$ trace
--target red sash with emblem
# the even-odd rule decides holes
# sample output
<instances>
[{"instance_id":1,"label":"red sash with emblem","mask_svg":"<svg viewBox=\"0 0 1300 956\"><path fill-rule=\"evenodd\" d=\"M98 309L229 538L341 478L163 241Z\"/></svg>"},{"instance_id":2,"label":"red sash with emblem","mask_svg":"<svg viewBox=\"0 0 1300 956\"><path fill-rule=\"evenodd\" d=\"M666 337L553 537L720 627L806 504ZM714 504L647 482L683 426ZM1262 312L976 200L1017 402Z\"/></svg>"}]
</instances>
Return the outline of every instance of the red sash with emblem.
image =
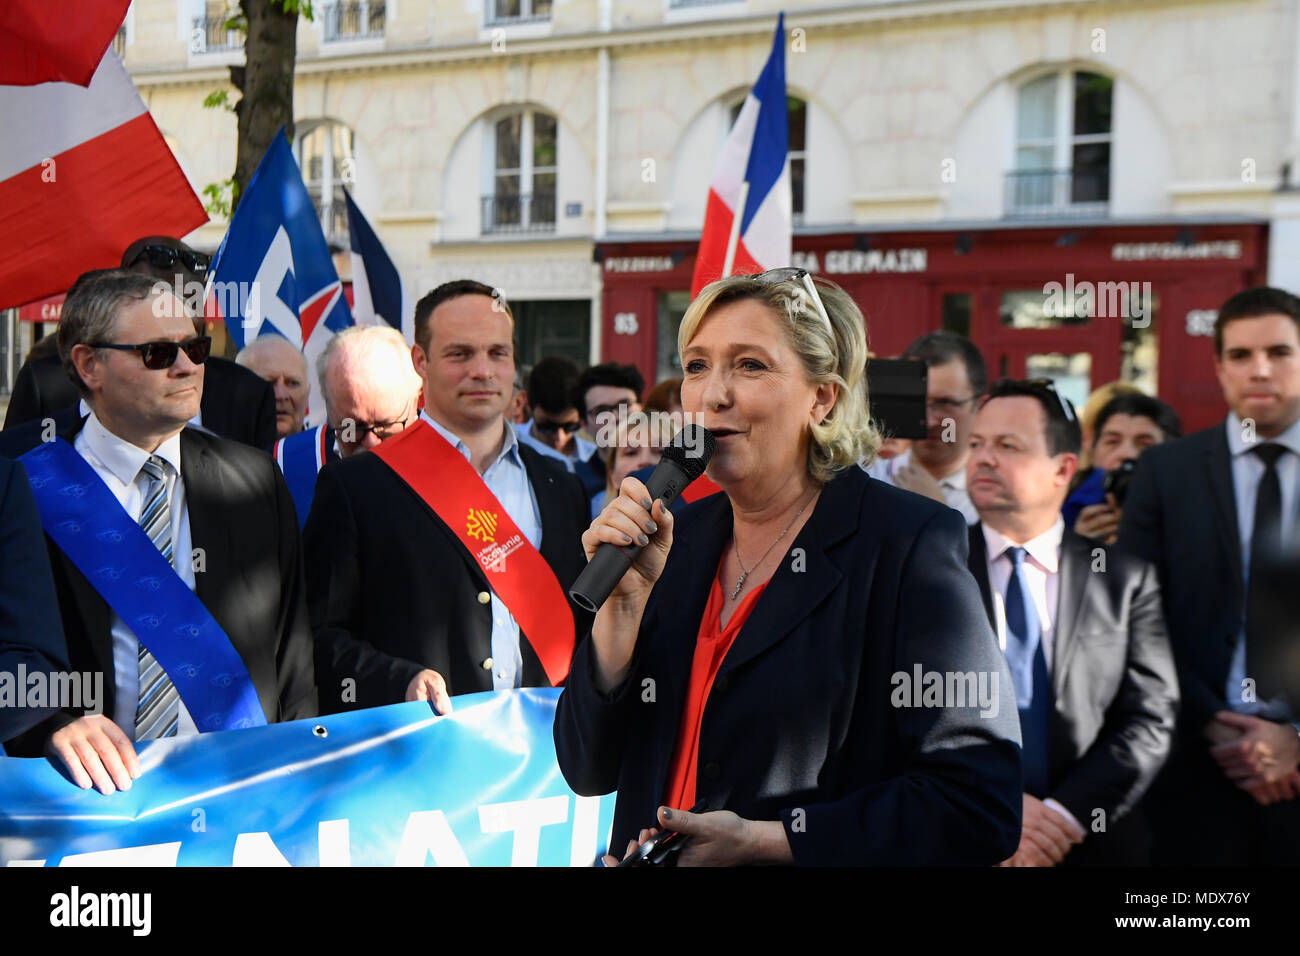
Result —
<instances>
[{"instance_id":1,"label":"red sash with emblem","mask_svg":"<svg viewBox=\"0 0 1300 956\"><path fill-rule=\"evenodd\" d=\"M574 619L565 593L548 563L526 538L467 459L422 418L396 436L381 443L370 452L386 463L433 511L450 528L484 572L494 593L504 602L537 655L552 685L559 686L567 676L575 646Z\"/></svg>"}]
</instances>

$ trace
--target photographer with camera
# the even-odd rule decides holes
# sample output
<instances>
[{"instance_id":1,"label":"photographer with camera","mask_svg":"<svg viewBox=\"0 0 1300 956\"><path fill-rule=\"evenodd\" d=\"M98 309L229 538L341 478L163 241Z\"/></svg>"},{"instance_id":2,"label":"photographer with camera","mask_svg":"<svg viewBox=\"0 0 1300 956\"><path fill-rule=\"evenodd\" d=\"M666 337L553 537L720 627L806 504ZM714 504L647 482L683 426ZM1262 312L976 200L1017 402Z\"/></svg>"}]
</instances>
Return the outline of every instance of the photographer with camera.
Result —
<instances>
[{"instance_id":1,"label":"photographer with camera","mask_svg":"<svg viewBox=\"0 0 1300 956\"><path fill-rule=\"evenodd\" d=\"M1064 522L1078 534L1109 544L1115 543L1125 499L1138 456L1147 448L1182 436L1180 421L1172 408L1160 399L1139 393L1119 394L1106 403L1096 417L1091 455L1093 466L1078 473L1062 510Z\"/></svg>"}]
</instances>

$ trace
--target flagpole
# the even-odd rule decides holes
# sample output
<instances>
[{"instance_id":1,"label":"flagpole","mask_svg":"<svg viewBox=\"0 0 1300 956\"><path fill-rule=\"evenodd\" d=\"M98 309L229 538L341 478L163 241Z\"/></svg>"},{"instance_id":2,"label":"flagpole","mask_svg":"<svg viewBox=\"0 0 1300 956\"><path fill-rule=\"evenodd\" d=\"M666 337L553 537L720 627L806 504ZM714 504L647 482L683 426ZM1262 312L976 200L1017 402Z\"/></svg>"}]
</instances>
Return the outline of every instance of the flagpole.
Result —
<instances>
[{"instance_id":1,"label":"flagpole","mask_svg":"<svg viewBox=\"0 0 1300 956\"><path fill-rule=\"evenodd\" d=\"M725 278L731 275L735 255L738 245L740 230L746 205L749 188L749 181L741 181L739 188L738 199L729 237L721 278Z\"/></svg>"}]
</instances>

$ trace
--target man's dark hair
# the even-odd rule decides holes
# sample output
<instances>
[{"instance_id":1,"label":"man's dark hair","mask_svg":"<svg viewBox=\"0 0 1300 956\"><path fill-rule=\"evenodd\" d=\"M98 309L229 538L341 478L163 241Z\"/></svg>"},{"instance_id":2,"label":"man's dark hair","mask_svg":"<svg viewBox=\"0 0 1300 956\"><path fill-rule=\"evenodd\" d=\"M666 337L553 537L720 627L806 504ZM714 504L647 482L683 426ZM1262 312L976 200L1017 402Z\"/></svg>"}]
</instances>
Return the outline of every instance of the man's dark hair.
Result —
<instances>
[{"instance_id":1,"label":"man's dark hair","mask_svg":"<svg viewBox=\"0 0 1300 956\"><path fill-rule=\"evenodd\" d=\"M964 363L974 396L983 395L989 382L986 362L978 349L968 338L946 330L925 333L912 342L902 354L902 358L924 361L927 367L957 361Z\"/></svg>"},{"instance_id":2,"label":"man's dark hair","mask_svg":"<svg viewBox=\"0 0 1300 956\"><path fill-rule=\"evenodd\" d=\"M484 295L498 303L500 309L510 316L513 330L514 317L509 305L501 291L476 280L466 279L458 279L441 284L421 298L416 305L414 315L414 339L427 354L431 340L431 331L429 327L429 319L436 308L446 302L466 295Z\"/></svg>"},{"instance_id":3,"label":"man's dark hair","mask_svg":"<svg viewBox=\"0 0 1300 956\"><path fill-rule=\"evenodd\" d=\"M154 294L159 281L149 276L119 269L98 271L80 276L64 303L57 332L58 351L65 372L84 398L90 394L72 362L71 353L76 344L100 344L110 339L115 333L120 307L129 300L144 300Z\"/></svg>"},{"instance_id":4,"label":"man's dark hair","mask_svg":"<svg viewBox=\"0 0 1300 956\"><path fill-rule=\"evenodd\" d=\"M1054 456L1065 453L1079 454L1082 442L1081 428L1073 405L1052 387L1040 380L1016 380L1004 378L995 382L988 390L986 402L1000 397L1030 397L1036 399L1044 410L1046 419L1045 442L1049 456Z\"/></svg>"},{"instance_id":5,"label":"man's dark hair","mask_svg":"<svg viewBox=\"0 0 1300 956\"><path fill-rule=\"evenodd\" d=\"M1248 289L1235 293L1220 307L1214 327L1214 339L1216 354L1221 356L1223 349L1223 329L1228 323L1239 319L1256 318L1274 314L1281 314L1289 317L1300 327L1300 298L1280 288L1263 286Z\"/></svg>"},{"instance_id":6,"label":"man's dark hair","mask_svg":"<svg viewBox=\"0 0 1300 956\"><path fill-rule=\"evenodd\" d=\"M587 414L586 401L587 391L593 387L604 386L629 389L635 393L637 403L640 402L645 386L644 378L635 365L610 362L589 367L579 377L573 403L584 418Z\"/></svg>"},{"instance_id":7,"label":"man's dark hair","mask_svg":"<svg viewBox=\"0 0 1300 956\"><path fill-rule=\"evenodd\" d=\"M1093 440L1094 447L1101 436L1106 420L1117 414L1146 417L1151 420L1162 432L1163 440L1167 441L1181 436L1181 424L1178 416L1171 406L1156 397L1135 393L1127 393L1118 395L1105 404L1097 414L1094 425Z\"/></svg>"},{"instance_id":8,"label":"man's dark hair","mask_svg":"<svg viewBox=\"0 0 1300 956\"><path fill-rule=\"evenodd\" d=\"M573 397L579 377L579 369L572 360L559 356L552 356L540 360L533 368L528 378L527 393L530 406L535 410L540 408L549 414L559 414L573 407Z\"/></svg>"}]
</instances>

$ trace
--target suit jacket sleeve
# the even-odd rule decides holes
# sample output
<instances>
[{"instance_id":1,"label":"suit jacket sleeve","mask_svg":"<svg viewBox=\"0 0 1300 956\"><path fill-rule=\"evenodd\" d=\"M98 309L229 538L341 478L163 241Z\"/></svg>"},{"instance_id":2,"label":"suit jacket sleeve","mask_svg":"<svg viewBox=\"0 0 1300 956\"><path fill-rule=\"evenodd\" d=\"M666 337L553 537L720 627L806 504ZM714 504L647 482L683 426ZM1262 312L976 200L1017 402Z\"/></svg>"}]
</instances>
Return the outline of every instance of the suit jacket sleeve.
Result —
<instances>
[{"instance_id":1,"label":"suit jacket sleeve","mask_svg":"<svg viewBox=\"0 0 1300 956\"><path fill-rule=\"evenodd\" d=\"M858 790L835 802L783 809L780 814L797 865L861 864L901 866L919 859L988 866L1010 857L1018 846L1022 820L1022 803L1019 724L1009 672L987 620L975 581L967 569L968 535L960 513L941 508L916 537L903 566L894 641L895 673L911 674L918 662L924 671L985 674L990 690L996 673L996 712L984 717L977 707L894 707L895 731L904 750L912 755L905 773Z\"/></svg>"},{"instance_id":2,"label":"suit jacket sleeve","mask_svg":"<svg viewBox=\"0 0 1300 956\"><path fill-rule=\"evenodd\" d=\"M278 637L276 665L279 685L280 720L286 721L316 716L319 712L314 663L314 650L305 593L303 551L299 535L296 513L288 487L278 467L268 461L274 486L279 524L281 600L277 629Z\"/></svg>"},{"instance_id":3,"label":"suit jacket sleeve","mask_svg":"<svg viewBox=\"0 0 1300 956\"><path fill-rule=\"evenodd\" d=\"M19 665L23 665L28 673L66 671L68 656L44 538L35 501L21 464L6 467L7 480L0 480L0 672L16 676ZM50 708L1 707L0 712L0 741L9 740L49 718L55 711Z\"/></svg>"},{"instance_id":4,"label":"suit jacket sleeve","mask_svg":"<svg viewBox=\"0 0 1300 956\"><path fill-rule=\"evenodd\" d=\"M307 570L308 603L316 649L317 672L323 711L330 713L345 709L349 700L404 700L407 686L424 665L385 653L360 636L364 628L359 617L361 576L357 520L345 488L336 473L342 462L322 468L317 480L311 511L303 531L304 548L312 557ZM344 698L344 680L355 680L356 694Z\"/></svg>"},{"instance_id":5,"label":"suit jacket sleeve","mask_svg":"<svg viewBox=\"0 0 1300 956\"><path fill-rule=\"evenodd\" d=\"M1160 591L1153 566L1142 563L1130 603L1126 671L1119 690L1106 714L1105 726L1093 744L1051 794L1085 827L1096 808L1106 811L1108 825L1128 812L1150 785L1167 758L1172 743L1179 697L1176 673L1164 623Z\"/></svg>"},{"instance_id":6,"label":"suit jacket sleeve","mask_svg":"<svg viewBox=\"0 0 1300 956\"><path fill-rule=\"evenodd\" d=\"M1141 455L1123 507L1117 546L1155 566L1161 579L1167 580L1169 572L1168 558L1169 550L1174 544L1170 539L1170 529L1165 527L1165 513L1164 490L1169 486L1155 466L1159 455L1147 454ZM1217 711L1223 709L1223 691L1216 692L1191 668L1185 665L1186 656L1175 654L1175 662L1180 688L1183 719L1186 724L1198 730L1206 725ZM1167 619L1174 620L1173 613L1165 615ZM1212 520L1208 512L1203 519Z\"/></svg>"}]
</instances>

